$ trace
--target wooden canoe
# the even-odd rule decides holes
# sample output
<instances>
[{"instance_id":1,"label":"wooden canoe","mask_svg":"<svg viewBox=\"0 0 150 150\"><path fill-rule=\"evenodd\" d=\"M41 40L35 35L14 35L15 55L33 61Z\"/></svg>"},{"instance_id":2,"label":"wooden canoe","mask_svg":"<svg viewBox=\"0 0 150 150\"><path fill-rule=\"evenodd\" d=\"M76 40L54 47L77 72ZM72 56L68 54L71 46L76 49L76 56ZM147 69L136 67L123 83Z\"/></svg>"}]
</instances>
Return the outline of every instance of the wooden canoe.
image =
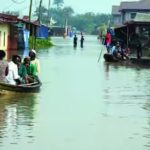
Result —
<instances>
[{"instance_id":1,"label":"wooden canoe","mask_svg":"<svg viewBox=\"0 0 150 150\"><path fill-rule=\"evenodd\" d=\"M106 62L119 62L119 60L114 58L111 54L107 53L105 54L103 55L105 56L103 56Z\"/></svg>"},{"instance_id":2,"label":"wooden canoe","mask_svg":"<svg viewBox=\"0 0 150 150\"><path fill-rule=\"evenodd\" d=\"M4 83L0 82L0 89L3 90L11 91L20 92L38 92L39 91L42 84L40 83L42 82L36 82L28 84L17 85L13 85L6 83Z\"/></svg>"}]
</instances>

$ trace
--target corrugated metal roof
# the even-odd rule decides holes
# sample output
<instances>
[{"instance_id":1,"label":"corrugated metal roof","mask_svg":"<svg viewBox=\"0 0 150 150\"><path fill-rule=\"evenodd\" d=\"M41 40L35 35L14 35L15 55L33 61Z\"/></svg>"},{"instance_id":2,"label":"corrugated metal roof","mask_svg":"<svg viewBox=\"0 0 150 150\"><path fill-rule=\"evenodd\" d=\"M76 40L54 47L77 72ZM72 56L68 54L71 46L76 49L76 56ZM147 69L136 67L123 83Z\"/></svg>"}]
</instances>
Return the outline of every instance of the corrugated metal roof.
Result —
<instances>
[{"instance_id":1,"label":"corrugated metal roof","mask_svg":"<svg viewBox=\"0 0 150 150\"><path fill-rule=\"evenodd\" d=\"M120 7L120 9L119 7L120 11L125 10L150 10L150 0L143 0L139 1L135 1L129 2L130 1L121 2Z\"/></svg>"},{"instance_id":2,"label":"corrugated metal roof","mask_svg":"<svg viewBox=\"0 0 150 150\"><path fill-rule=\"evenodd\" d=\"M0 14L0 23L15 23L20 22L32 24L36 26L37 26L40 24L36 21L30 21L25 18L22 19L18 18L18 16L9 15L1 13Z\"/></svg>"}]
</instances>

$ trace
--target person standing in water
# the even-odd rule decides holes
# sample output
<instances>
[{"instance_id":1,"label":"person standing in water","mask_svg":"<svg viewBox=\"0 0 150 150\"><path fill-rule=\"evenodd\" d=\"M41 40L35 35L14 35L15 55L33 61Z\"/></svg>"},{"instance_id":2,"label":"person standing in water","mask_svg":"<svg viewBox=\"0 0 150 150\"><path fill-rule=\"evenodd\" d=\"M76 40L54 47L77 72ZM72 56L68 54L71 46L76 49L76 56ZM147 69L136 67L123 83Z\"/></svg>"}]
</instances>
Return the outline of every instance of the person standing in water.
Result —
<instances>
[{"instance_id":1,"label":"person standing in water","mask_svg":"<svg viewBox=\"0 0 150 150\"><path fill-rule=\"evenodd\" d=\"M78 39L75 33L73 40L74 48L78 47L77 46L77 41Z\"/></svg>"},{"instance_id":2,"label":"person standing in water","mask_svg":"<svg viewBox=\"0 0 150 150\"><path fill-rule=\"evenodd\" d=\"M82 34L81 36L80 45L82 49L83 47L84 38Z\"/></svg>"}]
</instances>

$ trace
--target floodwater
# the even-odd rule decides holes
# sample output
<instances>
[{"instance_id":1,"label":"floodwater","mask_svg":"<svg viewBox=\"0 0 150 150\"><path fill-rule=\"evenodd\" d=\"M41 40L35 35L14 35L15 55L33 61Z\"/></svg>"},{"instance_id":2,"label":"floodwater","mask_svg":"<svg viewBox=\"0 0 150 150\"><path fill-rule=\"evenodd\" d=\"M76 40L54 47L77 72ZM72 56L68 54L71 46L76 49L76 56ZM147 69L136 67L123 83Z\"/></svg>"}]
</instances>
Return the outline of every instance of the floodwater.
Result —
<instances>
[{"instance_id":1,"label":"floodwater","mask_svg":"<svg viewBox=\"0 0 150 150\"><path fill-rule=\"evenodd\" d=\"M99 63L97 61L102 48L95 36L85 36L84 48L80 49L80 44L75 50L72 45L72 39L53 38L54 43L58 46L45 50L41 50L37 53L41 63L41 71L40 78L43 84L39 93L5 93L0 96L0 150L85 150L150 150L150 70L142 68L111 64L105 63L103 58L101 55ZM104 54L104 48L102 52Z\"/></svg>"}]
</instances>

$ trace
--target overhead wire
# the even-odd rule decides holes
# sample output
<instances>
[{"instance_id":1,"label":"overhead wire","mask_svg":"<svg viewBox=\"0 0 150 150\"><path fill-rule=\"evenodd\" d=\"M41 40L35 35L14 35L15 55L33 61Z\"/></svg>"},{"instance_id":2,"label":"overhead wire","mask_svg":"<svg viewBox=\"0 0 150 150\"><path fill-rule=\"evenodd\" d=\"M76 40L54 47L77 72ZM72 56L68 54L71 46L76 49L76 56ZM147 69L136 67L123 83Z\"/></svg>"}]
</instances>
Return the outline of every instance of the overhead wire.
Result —
<instances>
[{"instance_id":1,"label":"overhead wire","mask_svg":"<svg viewBox=\"0 0 150 150\"><path fill-rule=\"evenodd\" d=\"M19 4L20 5L24 3L25 3L26 0L19 0L21 1L17 0L11 0L11 5L10 3L7 7L3 8L3 11L5 11L11 10L12 6L13 6L14 9L14 5L18 5ZM21 13L26 10L30 8L27 6L22 7L24 8L18 8L18 11ZM34 0L33 10L34 9L36 9L38 5L39 0Z\"/></svg>"},{"instance_id":2,"label":"overhead wire","mask_svg":"<svg viewBox=\"0 0 150 150\"><path fill-rule=\"evenodd\" d=\"M10 0L13 2L17 4L21 4L25 2L25 0L23 0L19 2L15 0Z\"/></svg>"},{"instance_id":3,"label":"overhead wire","mask_svg":"<svg viewBox=\"0 0 150 150\"><path fill-rule=\"evenodd\" d=\"M10 10L11 7L15 4L22 4L26 1L24 0L23 0L19 2L18 2L15 0L10 0L13 2L11 4L4 8L3 7L3 11Z\"/></svg>"},{"instance_id":4,"label":"overhead wire","mask_svg":"<svg viewBox=\"0 0 150 150\"><path fill-rule=\"evenodd\" d=\"M11 4L4 8L3 7L3 11L8 10L12 7L13 4L14 6L14 3L11 3Z\"/></svg>"}]
</instances>

